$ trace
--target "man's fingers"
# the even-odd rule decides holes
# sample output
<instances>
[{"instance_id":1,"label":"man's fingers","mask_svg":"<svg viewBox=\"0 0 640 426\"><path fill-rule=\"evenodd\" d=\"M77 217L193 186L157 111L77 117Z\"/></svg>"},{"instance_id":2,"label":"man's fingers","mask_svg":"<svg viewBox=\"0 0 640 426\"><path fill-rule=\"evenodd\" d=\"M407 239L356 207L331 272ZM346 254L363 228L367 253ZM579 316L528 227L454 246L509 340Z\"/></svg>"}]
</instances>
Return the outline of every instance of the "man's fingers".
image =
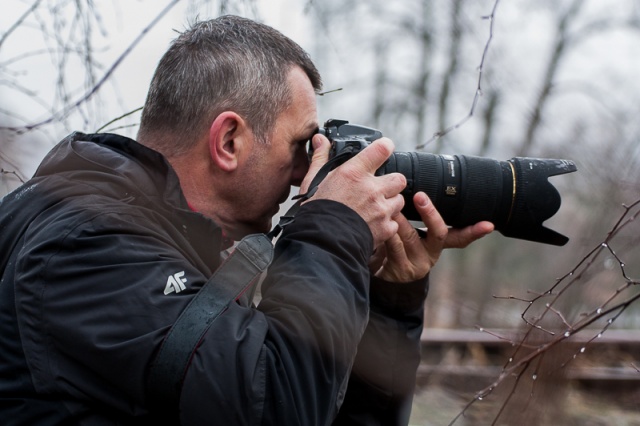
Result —
<instances>
[{"instance_id":1,"label":"man's fingers","mask_svg":"<svg viewBox=\"0 0 640 426\"><path fill-rule=\"evenodd\" d=\"M429 200L426 194L422 193L417 193L414 198L414 202L421 217L428 229L429 238L427 240L431 239L432 248L436 248L440 244L440 250L446 248L464 248L476 240L485 236L494 231L494 226L491 222L483 221L461 229L448 228L434 206Z\"/></svg>"},{"instance_id":2,"label":"man's fingers","mask_svg":"<svg viewBox=\"0 0 640 426\"><path fill-rule=\"evenodd\" d=\"M414 204L422 220L428 229L428 236L426 239L427 250L437 259L446 241L449 229L433 204L425 193L421 192L414 195Z\"/></svg>"},{"instance_id":3,"label":"man's fingers","mask_svg":"<svg viewBox=\"0 0 640 426\"><path fill-rule=\"evenodd\" d=\"M443 250L450 247L464 247L479 238L493 231L493 225L489 222L480 222L474 225L461 229L449 229L440 214L424 192L420 192L414 195L413 201L416 209L428 230L425 238L421 238L407 219L401 214L394 216L394 221L397 225L396 234L386 240L384 246L386 259L382 263L379 257L375 257L377 262L371 264L377 267L381 265L380 269L374 269L376 276L388 281L399 282L410 282L425 276L437 262Z\"/></svg>"},{"instance_id":4,"label":"man's fingers","mask_svg":"<svg viewBox=\"0 0 640 426\"><path fill-rule=\"evenodd\" d=\"M393 142L387 138L381 138L372 143L352 158L344 165L347 169L357 174L365 173L368 174L375 174L378 169L385 163L393 152L394 146ZM392 198L402 191L406 186L406 178L400 173L391 173L377 177L383 196L387 198Z\"/></svg>"},{"instance_id":5,"label":"man's fingers","mask_svg":"<svg viewBox=\"0 0 640 426\"><path fill-rule=\"evenodd\" d=\"M382 138L375 141L368 146L348 161L345 165L348 164L357 170L361 170L373 174L376 170L382 166L392 153L394 149L394 144L389 138Z\"/></svg>"},{"instance_id":6,"label":"man's fingers","mask_svg":"<svg viewBox=\"0 0 640 426\"><path fill-rule=\"evenodd\" d=\"M379 183L381 183L382 194L387 198L390 198L398 196L403 199L401 208L404 206L404 198L400 194L405 188L407 184L406 178L400 173L391 173L381 176L377 177Z\"/></svg>"},{"instance_id":7,"label":"man's fingers","mask_svg":"<svg viewBox=\"0 0 640 426\"><path fill-rule=\"evenodd\" d=\"M386 256L388 257L390 261L396 262L404 260L406 258L404 242L402 240L399 234L397 233L384 242Z\"/></svg>"},{"instance_id":8,"label":"man's fingers","mask_svg":"<svg viewBox=\"0 0 640 426\"><path fill-rule=\"evenodd\" d=\"M494 230L494 226L491 222L483 221L461 229L451 229L445 243L445 248L464 248L476 240L485 236L492 232Z\"/></svg>"},{"instance_id":9,"label":"man's fingers","mask_svg":"<svg viewBox=\"0 0 640 426\"><path fill-rule=\"evenodd\" d=\"M400 238L403 242L408 252L414 251L417 249L422 249L422 240L416 229L402 213L393 218L398 224L398 234Z\"/></svg>"}]
</instances>

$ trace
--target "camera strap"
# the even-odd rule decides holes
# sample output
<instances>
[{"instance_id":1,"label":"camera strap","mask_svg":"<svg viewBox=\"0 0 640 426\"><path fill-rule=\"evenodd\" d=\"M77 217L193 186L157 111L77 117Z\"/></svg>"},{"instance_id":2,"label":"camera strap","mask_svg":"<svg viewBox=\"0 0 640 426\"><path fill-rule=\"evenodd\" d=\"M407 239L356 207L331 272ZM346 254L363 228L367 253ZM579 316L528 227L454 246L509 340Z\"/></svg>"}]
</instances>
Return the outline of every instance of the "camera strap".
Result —
<instances>
[{"instance_id":1,"label":"camera strap","mask_svg":"<svg viewBox=\"0 0 640 426\"><path fill-rule=\"evenodd\" d=\"M273 244L265 234L253 234L242 239L233 251L198 292L173 324L150 368L147 384L149 407L166 422L178 424L180 396L184 377L193 354L205 333L211 325L227 308L255 285L262 274L269 266L273 258Z\"/></svg>"},{"instance_id":2,"label":"camera strap","mask_svg":"<svg viewBox=\"0 0 640 426\"><path fill-rule=\"evenodd\" d=\"M273 239L277 237L287 225L291 224L295 220L295 216L303 203L313 196L317 190L319 185L329 173L332 170L346 161L353 156L353 152L347 149L339 154L331 158L328 162L323 165L314 177L306 193L294 196L292 199L297 201L280 219L278 224L266 235L270 238Z\"/></svg>"}]
</instances>

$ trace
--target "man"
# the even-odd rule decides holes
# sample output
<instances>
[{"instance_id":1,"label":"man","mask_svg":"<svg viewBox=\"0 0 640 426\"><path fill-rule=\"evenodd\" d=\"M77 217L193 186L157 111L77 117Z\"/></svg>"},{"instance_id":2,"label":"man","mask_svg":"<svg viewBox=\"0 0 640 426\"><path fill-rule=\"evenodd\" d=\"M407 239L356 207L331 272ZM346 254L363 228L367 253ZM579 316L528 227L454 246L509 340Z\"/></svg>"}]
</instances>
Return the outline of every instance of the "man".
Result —
<instances>
[{"instance_id":1,"label":"man","mask_svg":"<svg viewBox=\"0 0 640 426\"><path fill-rule=\"evenodd\" d=\"M300 185L303 193L328 156L329 143L318 131L315 94L321 87L320 75L302 48L271 28L245 19L228 16L198 24L178 37L158 65L144 109L137 143L122 136L73 134L64 140L46 157L32 180L5 198L0 206L0 240L5 251L0 257L0 416L6 424L141 424L158 420L157 404L149 387L150 369L173 323L220 265L220 252L248 234L266 232L292 185ZM417 366L427 274L445 246L462 247L493 230L488 222L450 232L424 193L415 196L416 207L429 230L422 240L401 214L405 181L401 174L373 175L393 151L392 141L381 139L329 174L279 237L257 308L236 302L212 322L188 361L175 406L181 424L297 424L407 424ZM316 150L310 165L304 148L311 137Z\"/></svg>"}]
</instances>

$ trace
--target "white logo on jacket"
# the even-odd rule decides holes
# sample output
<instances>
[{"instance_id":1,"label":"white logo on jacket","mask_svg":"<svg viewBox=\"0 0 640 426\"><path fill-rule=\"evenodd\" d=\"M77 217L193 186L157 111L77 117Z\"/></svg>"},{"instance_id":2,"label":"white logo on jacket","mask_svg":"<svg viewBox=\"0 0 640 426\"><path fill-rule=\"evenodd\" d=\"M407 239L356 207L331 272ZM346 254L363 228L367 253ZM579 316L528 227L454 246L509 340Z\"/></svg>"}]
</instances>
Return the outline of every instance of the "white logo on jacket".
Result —
<instances>
[{"instance_id":1,"label":"white logo on jacket","mask_svg":"<svg viewBox=\"0 0 640 426\"><path fill-rule=\"evenodd\" d=\"M184 276L185 272L183 270L172 275L169 275L167 281L165 289L163 294L167 295L173 292L178 293L186 289L185 282L186 284L187 280Z\"/></svg>"}]
</instances>

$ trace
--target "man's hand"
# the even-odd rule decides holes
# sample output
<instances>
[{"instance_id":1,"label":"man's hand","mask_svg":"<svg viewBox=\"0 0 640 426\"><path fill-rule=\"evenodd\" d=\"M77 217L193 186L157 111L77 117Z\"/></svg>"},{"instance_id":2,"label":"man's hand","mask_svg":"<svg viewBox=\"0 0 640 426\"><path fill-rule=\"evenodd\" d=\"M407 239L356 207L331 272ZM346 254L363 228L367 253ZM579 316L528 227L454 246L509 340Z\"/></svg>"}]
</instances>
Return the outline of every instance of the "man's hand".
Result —
<instances>
[{"instance_id":1,"label":"man's hand","mask_svg":"<svg viewBox=\"0 0 640 426\"><path fill-rule=\"evenodd\" d=\"M399 224L395 219L404 206L404 200L400 192L406 187L406 179L401 173L393 173L382 176L375 176L375 172L389 158L394 148L393 142L386 138L381 138L371 144L339 167L332 171L328 175L320 184L312 199L331 199L342 203L354 210L368 223L376 247L397 233ZM314 154L309 170L301 186L301 193L306 192L311 181L318 171L327 161L330 147L329 141L322 135L317 134L313 137L314 149Z\"/></svg>"},{"instance_id":2,"label":"man's hand","mask_svg":"<svg viewBox=\"0 0 640 426\"><path fill-rule=\"evenodd\" d=\"M312 199L324 198L339 201L355 210L368 224L374 237L376 251L370 262L371 269L376 276L389 282L410 282L424 277L436 263L444 248L464 248L474 241L492 232L494 226L489 222L483 222L461 229L449 229L425 193L419 192L413 197L416 209L428 230L426 238L420 238L416 230L400 212L404 206L404 201L400 193L406 185L406 178L398 173L377 177L373 174L393 152L393 143L388 139L384 138L375 142L329 174L319 186L318 190ZM327 138L318 134L313 137L314 153L309 170L300 188L301 193L307 192L310 183L320 169L328 160L330 144Z\"/></svg>"},{"instance_id":3,"label":"man's hand","mask_svg":"<svg viewBox=\"0 0 640 426\"><path fill-rule=\"evenodd\" d=\"M492 232L494 227L490 222L482 222L460 229L449 229L438 212L425 193L421 192L414 195L414 204L428 230L426 238L420 238L417 232L401 213L394 218L398 224L398 232L378 247L370 263L371 270L378 278L391 282L410 282L425 277L438 260L444 248L464 248L474 241Z\"/></svg>"}]
</instances>

